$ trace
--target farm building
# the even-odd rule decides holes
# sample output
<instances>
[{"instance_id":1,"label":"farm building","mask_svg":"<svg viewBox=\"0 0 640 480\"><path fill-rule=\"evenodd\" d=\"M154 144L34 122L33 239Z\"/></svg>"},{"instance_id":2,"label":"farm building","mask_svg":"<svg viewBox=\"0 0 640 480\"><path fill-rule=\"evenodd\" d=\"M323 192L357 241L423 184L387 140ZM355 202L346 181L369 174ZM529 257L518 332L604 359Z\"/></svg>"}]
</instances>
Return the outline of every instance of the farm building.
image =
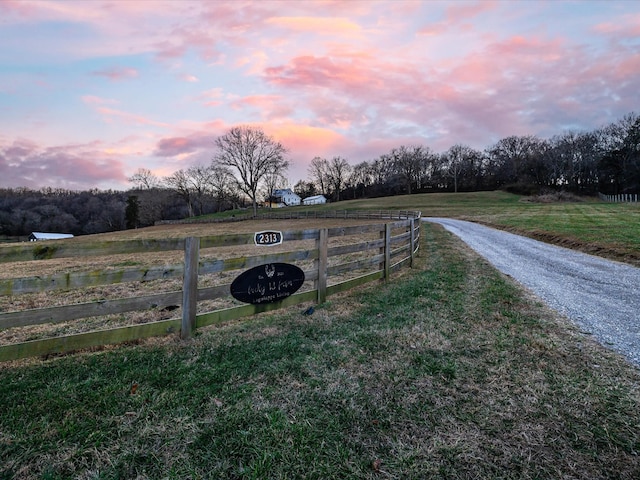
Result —
<instances>
[{"instance_id":1,"label":"farm building","mask_svg":"<svg viewBox=\"0 0 640 480\"><path fill-rule=\"evenodd\" d=\"M316 195L314 196L308 197L303 200L303 205L309 205L324 204L328 201L324 195Z\"/></svg>"},{"instance_id":2,"label":"farm building","mask_svg":"<svg viewBox=\"0 0 640 480\"><path fill-rule=\"evenodd\" d=\"M277 203L281 203L287 206L301 205L301 198L290 189L277 189L273 191L273 196Z\"/></svg>"},{"instance_id":3,"label":"farm building","mask_svg":"<svg viewBox=\"0 0 640 480\"><path fill-rule=\"evenodd\" d=\"M75 236L71 234L54 233L38 232L32 232L29 237L29 241L55 240L60 239L72 238Z\"/></svg>"}]
</instances>

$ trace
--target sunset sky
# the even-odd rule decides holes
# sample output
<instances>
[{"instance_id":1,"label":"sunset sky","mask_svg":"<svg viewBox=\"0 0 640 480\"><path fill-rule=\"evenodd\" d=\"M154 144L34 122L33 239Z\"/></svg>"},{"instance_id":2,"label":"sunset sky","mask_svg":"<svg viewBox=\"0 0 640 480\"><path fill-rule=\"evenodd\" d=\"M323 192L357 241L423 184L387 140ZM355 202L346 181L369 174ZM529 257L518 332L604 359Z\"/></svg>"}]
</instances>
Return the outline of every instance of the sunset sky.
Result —
<instances>
[{"instance_id":1,"label":"sunset sky","mask_svg":"<svg viewBox=\"0 0 640 480\"><path fill-rule=\"evenodd\" d=\"M439 153L459 142L481 150L510 135L537 135L545 139L568 130L593 130L640 110L640 1L427 1L322 0L244 1L66 0L62 1L0 0L0 187L127 190L132 186L126 179L142 167L162 177L195 164L208 164L215 153L214 140L235 125L258 126L289 149L289 184L308 178L307 167L312 158L342 156L352 164L370 161L400 145L424 145Z\"/></svg>"}]
</instances>

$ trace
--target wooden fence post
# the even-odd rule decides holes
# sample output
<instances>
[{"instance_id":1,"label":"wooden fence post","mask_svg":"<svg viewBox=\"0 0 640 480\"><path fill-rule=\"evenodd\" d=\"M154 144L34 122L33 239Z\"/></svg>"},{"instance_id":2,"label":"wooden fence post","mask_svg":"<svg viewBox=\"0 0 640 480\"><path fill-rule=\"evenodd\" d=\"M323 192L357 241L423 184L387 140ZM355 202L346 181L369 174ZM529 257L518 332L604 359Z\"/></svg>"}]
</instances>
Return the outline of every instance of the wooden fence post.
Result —
<instances>
[{"instance_id":1,"label":"wooden fence post","mask_svg":"<svg viewBox=\"0 0 640 480\"><path fill-rule=\"evenodd\" d=\"M415 241L415 219L411 218L409 222L410 234L410 268L413 268L414 264Z\"/></svg>"},{"instance_id":2,"label":"wooden fence post","mask_svg":"<svg viewBox=\"0 0 640 480\"><path fill-rule=\"evenodd\" d=\"M195 327L197 307L198 273L199 257L200 239L196 237L187 237L185 244L185 255L183 285L182 319L181 330L181 338L186 339L190 338Z\"/></svg>"},{"instance_id":3,"label":"wooden fence post","mask_svg":"<svg viewBox=\"0 0 640 480\"><path fill-rule=\"evenodd\" d=\"M390 278L391 256L391 224L387 223L385 225L385 244L384 248L385 252L384 269L384 276L385 282L388 282Z\"/></svg>"},{"instance_id":4,"label":"wooden fence post","mask_svg":"<svg viewBox=\"0 0 640 480\"><path fill-rule=\"evenodd\" d=\"M317 266L318 268L318 277L316 282L317 294L317 303L321 304L326 301L327 289L327 277L328 255L328 229L324 228L319 230L319 236L317 240L318 256Z\"/></svg>"}]
</instances>

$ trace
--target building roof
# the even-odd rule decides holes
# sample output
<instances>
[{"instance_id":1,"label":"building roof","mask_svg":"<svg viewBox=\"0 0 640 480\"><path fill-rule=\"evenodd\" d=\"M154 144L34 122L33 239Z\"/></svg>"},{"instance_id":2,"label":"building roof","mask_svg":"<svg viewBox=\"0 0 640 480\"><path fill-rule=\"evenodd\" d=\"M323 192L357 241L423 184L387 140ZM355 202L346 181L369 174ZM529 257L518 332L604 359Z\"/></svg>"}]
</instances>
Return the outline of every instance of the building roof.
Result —
<instances>
[{"instance_id":1,"label":"building roof","mask_svg":"<svg viewBox=\"0 0 640 480\"><path fill-rule=\"evenodd\" d=\"M289 188L285 189L275 189L273 192L274 196L294 195L298 195Z\"/></svg>"},{"instance_id":2,"label":"building roof","mask_svg":"<svg viewBox=\"0 0 640 480\"><path fill-rule=\"evenodd\" d=\"M52 240L59 239L72 238L75 236L71 234L56 233L38 232L32 232L29 238L33 238L37 240Z\"/></svg>"}]
</instances>

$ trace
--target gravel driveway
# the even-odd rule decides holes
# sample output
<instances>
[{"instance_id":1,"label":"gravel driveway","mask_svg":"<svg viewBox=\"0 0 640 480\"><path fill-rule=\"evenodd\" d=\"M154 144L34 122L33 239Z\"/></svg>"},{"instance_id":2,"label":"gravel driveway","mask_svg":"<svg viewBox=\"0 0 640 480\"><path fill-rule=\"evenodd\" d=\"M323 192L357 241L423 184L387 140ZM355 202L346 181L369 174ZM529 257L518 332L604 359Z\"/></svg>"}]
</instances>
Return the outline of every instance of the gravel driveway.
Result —
<instances>
[{"instance_id":1,"label":"gravel driveway","mask_svg":"<svg viewBox=\"0 0 640 480\"><path fill-rule=\"evenodd\" d=\"M634 364L640 367L640 268L604 259L469 222L443 218L425 218L426 221L441 224L446 229L459 237L500 271L512 277L533 292L552 308L569 318L585 332L592 334L602 344L626 356Z\"/></svg>"}]
</instances>

